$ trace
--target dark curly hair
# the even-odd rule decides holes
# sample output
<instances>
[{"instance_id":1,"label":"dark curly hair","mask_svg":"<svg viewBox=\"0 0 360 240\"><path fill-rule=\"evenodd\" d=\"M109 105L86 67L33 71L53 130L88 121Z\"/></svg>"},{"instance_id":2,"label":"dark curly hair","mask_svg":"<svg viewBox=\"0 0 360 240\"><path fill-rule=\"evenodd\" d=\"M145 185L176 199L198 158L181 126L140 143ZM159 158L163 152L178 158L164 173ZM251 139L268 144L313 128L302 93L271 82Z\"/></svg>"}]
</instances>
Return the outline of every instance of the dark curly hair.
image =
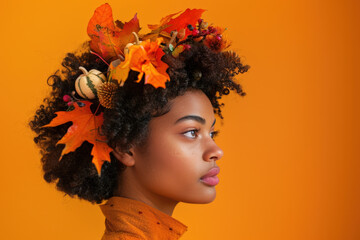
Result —
<instances>
[{"instance_id":1,"label":"dark curly hair","mask_svg":"<svg viewBox=\"0 0 360 240\"><path fill-rule=\"evenodd\" d=\"M108 145L126 152L133 146L145 143L147 138L149 121L154 117L161 116L170 110L169 101L183 94L187 91L195 89L204 92L211 101L215 113L222 119L221 108L224 104L219 102L222 96L229 94L231 90L242 96L246 96L240 84L234 82L234 77L240 73L244 73L249 69L249 65L243 65L237 54L231 51L215 52L203 44L194 42L189 50L182 52L177 59L166 53L161 60L169 65L167 72L170 77L170 81L166 82L166 88L155 88L149 84L144 84L144 77L140 83L135 82L138 72L130 71L128 78L123 86L117 90L114 99L114 108L110 109L100 108L104 113L104 121L102 129L108 140ZM85 42L81 49L86 51L67 53L62 63L63 69L57 71L46 80L52 89L49 97L45 98L44 102L36 112L34 117L29 124L31 128L36 134L34 141L40 148L44 177L47 182L56 182L57 189L64 192L72 197L76 196L94 203L99 203L113 196L113 192L117 186L117 176L126 167L111 154L111 162L104 161L100 178L90 156L92 145L85 141L76 151L68 153L59 160L64 144L56 144L65 134L71 122L55 127L42 128L56 116L55 112L67 110L67 105L63 100L63 96L75 90L75 81L81 72L78 67L82 66L88 69L97 69L106 74L108 66L96 56L89 52L89 42ZM93 106L99 106L98 100L93 100Z\"/></svg>"}]
</instances>

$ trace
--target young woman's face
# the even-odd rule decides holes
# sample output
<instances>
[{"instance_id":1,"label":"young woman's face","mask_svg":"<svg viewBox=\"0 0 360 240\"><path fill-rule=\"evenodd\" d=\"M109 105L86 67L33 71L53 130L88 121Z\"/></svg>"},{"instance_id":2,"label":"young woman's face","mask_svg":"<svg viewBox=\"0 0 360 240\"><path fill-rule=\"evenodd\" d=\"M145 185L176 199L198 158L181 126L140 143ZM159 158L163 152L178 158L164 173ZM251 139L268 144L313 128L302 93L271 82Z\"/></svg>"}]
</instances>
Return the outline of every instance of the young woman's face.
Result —
<instances>
[{"instance_id":1,"label":"young woman's face","mask_svg":"<svg viewBox=\"0 0 360 240\"><path fill-rule=\"evenodd\" d=\"M216 162L223 156L223 152L213 140L215 118L212 105L206 95L201 91L188 91L182 96L175 98L171 103L171 110L164 115L152 119L149 124L149 135L146 146L138 147L132 150L135 163L132 167L132 173L141 188L143 194L156 196L177 201L192 203L208 203L214 200L216 196L215 185L211 185L204 183L201 179L212 167L217 167Z\"/></svg>"}]
</instances>

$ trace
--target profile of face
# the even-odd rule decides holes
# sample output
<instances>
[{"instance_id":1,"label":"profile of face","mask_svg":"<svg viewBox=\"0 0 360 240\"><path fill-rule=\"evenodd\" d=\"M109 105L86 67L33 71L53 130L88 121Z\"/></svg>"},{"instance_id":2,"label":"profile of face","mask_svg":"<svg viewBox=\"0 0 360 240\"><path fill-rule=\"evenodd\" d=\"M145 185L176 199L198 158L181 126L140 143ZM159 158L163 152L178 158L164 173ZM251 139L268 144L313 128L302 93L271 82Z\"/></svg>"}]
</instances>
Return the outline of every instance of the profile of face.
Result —
<instances>
[{"instance_id":1,"label":"profile of face","mask_svg":"<svg viewBox=\"0 0 360 240\"><path fill-rule=\"evenodd\" d=\"M125 184L122 191L127 193L140 199L151 199L151 201L166 201L196 203L207 203L211 202L215 199L216 195L215 185L210 185L202 181L202 177L207 174L210 169L217 167L216 162L223 156L223 152L215 142L213 138L215 123L215 118L212 105L209 99L202 91L196 90L190 90L183 95L177 97L170 102L170 111L160 117L156 117L150 120L149 127L149 133L147 141L144 146L138 146L130 149L132 155L126 154L120 159L127 167L122 174L121 184Z\"/></svg>"}]
</instances>

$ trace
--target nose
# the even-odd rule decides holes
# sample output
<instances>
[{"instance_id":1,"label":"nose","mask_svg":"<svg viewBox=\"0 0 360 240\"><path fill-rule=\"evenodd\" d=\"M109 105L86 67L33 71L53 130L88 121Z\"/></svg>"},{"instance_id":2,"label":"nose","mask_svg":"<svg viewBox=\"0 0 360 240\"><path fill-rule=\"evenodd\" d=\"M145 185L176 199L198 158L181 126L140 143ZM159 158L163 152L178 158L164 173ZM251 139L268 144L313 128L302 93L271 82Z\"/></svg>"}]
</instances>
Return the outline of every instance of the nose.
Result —
<instances>
[{"instance_id":1,"label":"nose","mask_svg":"<svg viewBox=\"0 0 360 240\"><path fill-rule=\"evenodd\" d=\"M222 149L213 141L211 141L207 147L203 155L203 159L206 161L216 161L223 157L224 154Z\"/></svg>"}]
</instances>

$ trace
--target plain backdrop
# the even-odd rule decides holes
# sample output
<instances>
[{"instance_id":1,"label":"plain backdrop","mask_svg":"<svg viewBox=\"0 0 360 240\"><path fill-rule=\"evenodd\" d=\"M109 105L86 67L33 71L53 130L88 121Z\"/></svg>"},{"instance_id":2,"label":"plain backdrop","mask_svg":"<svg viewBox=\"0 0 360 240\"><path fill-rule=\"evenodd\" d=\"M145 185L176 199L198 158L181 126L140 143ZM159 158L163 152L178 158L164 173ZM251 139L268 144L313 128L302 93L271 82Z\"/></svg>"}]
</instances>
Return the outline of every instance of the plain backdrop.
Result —
<instances>
[{"instance_id":1,"label":"plain backdrop","mask_svg":"<svg viewBox=\"0 0 360 240\"><path fill-rule=\"evenodd\" d=\"M225 152L224 158L218 161L221 171L219 175L220 183L216 186L217 197L213 203L203 205L179 203L172 216L190 227L181 239L192 240L240 239L245 240L351 240L360 239L359 224L360 220L359 193L360 174L359 81L359 43L360 3L355 0L287 0L236 0L224 1L205 0L189 1L138 0L134 1L110 1L115 19L129 21L136 12L144 29L147 24L157 24L163 16L189 8L202 8L208 10L202 15L207 22L228 28L227 35L232 42L231 49L237 51L245 63L251 65L249 72L237 78L247 93L246 97L231 96L225 97L224 121L216 123L220 134L216 140ZM1 163L0 186L1 198L0 239L11 239L100 239L104 230L104 218L98 206L65 195L43 180L39 150L32 141L33 134L26 125L50 89L46 84L47 77L58 69L65 54L74 50L89 38L86 33L87 24L95 9L105 2L92 0L78 1L2 0L0 4L1 48L1 74Z\"/></svg>"}]
</instances>

